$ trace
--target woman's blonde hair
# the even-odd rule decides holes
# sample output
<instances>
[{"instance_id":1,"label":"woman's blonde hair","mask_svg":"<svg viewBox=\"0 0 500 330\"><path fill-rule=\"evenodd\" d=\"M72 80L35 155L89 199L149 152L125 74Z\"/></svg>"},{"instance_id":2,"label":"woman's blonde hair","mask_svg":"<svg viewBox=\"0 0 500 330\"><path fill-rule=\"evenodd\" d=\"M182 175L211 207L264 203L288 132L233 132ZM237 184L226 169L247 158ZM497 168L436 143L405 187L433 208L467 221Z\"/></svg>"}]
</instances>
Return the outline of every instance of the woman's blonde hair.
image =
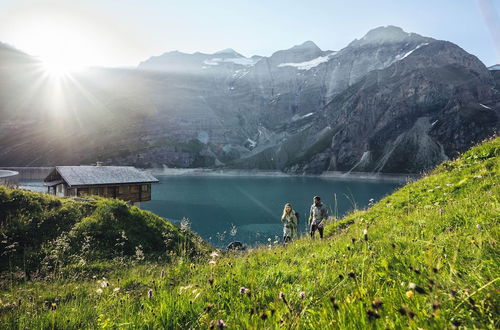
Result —
<instances>
[{"instance_id":1,"label":"woman's blonde hair","mask_svg":"<svg viewBox=\"0 0 500 330\"><path fill-rule=\"evenodd\" d=\"M287 206L290 206L290 214L293 214L293 208L291 204L290 203L286 203L284 207L283 212L282 218L283 218L287 215L287 211L286 210Z\"/></svg>"}]
</instances>

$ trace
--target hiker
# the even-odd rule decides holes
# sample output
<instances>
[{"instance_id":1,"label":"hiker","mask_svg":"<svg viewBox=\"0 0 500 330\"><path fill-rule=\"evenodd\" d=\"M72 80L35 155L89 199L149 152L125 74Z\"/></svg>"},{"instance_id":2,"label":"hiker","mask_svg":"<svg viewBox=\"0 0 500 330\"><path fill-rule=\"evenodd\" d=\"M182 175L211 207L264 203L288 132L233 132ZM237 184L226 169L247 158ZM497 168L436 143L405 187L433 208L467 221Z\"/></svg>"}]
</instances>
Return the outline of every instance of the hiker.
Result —
<instances>
[{"instance_id":1,"label":"hiker","mask_svg":"<svg viewBox=\"0 0 500 330\"><path fill-rule=\"evenodd\" d=\"M310 230L310 235L312 239L317 229L319 232L321 240L323 237L323 232L325 223L328 217L328 212L326 207L321 203L321 199L318 195L313 198L313 204L311 205L310 212L309 222Z\"/></svg>"},{"instance_id":2,"label":"hiker","mask_svg":"<svg viewBox=\"0 0 500 330\"><path fill-rule=\"evenodd\" d=\"M284 226L283 229L283 240L285 244L292 240L297 238L298 225L298 221L296 213L293 209L291 204L287 203L284 208L283 213L281 220Z\"/></svg>"}]
</instances>

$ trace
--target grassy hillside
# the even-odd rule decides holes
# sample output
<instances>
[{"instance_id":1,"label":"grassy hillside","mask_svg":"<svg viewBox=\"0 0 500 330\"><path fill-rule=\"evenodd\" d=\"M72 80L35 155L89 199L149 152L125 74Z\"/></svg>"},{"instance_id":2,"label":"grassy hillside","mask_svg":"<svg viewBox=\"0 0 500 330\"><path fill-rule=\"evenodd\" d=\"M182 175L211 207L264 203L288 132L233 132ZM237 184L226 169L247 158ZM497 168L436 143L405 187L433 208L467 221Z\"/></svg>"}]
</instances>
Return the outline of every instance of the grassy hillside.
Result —
<instances>
[{"instance_id":1,"label":"grassy hillside","mask_svg":"<svg viewBox=\"0 0 500 330\"><path fill-rule=\"evenodd\" d=\"M500 262L498 250L500 210L500 137L473 149L455 161L444 163L428 176L403 188L366 210L355 212L327 227L328 238L321 241L304 238L285 247L265 247L253 250L244 255L220 253L194 263L181 256L169 262L143 262L134 266L127 264L107 273L105 280L100 274L74 281L70 274L57 281L32 281L14 286L0 294L1 327L22 328L92 328L101 327L124 328L208 328L299 328L321 329L330 328L446 328L455 327L498 328L500 319L499 288Z\"/></svg>"},{"instance_id":2,"label":"grassy hillside","mask_svg":"<svg viewBox=\"0 0 500 330\"><path fill-rule=\"evenodd\" d=\"M194 257L208 250L208 245L190 231L179 228L150 212L131 207L122 201L96 197L83 201L14 189L0 187L0 272L9 274L10 280L22 280L34 277L59 277L60 273L77 266L83 267L93 263L98 263L103 261L158 260L168 261L172 256L179 255Z\"/></svg>"}]
</instances>

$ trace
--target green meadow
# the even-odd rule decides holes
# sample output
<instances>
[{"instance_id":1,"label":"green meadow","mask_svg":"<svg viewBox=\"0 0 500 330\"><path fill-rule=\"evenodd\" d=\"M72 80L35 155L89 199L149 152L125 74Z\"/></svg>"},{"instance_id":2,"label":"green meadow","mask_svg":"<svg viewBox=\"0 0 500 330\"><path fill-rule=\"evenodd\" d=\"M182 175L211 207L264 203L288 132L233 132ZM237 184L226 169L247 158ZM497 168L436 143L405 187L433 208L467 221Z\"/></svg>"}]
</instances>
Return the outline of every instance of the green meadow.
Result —
<instances>
[{"instance_id":1,"label":"green meadow","mask_svg":"<svg viewBox=\"0 0 500 330\"><path fill-rule=\"evenodd\" d=\"M329 219L324 240L304 237L285 246L277 245L263 246L244 252L227 252L214 250L186 228L174 226L161 218L121 202L97 198L82 202L0 187L1 255L0 327L29 329L134 328L248 328L252 329L271 328L339 329L396 328L432 329L439 328L500 328L500 261L498 248L500 212L500 137L473 148L455 160L446 162L419 180L408 184L365 210L357 210L341 219Z\"/></svg>"}]
</instances>

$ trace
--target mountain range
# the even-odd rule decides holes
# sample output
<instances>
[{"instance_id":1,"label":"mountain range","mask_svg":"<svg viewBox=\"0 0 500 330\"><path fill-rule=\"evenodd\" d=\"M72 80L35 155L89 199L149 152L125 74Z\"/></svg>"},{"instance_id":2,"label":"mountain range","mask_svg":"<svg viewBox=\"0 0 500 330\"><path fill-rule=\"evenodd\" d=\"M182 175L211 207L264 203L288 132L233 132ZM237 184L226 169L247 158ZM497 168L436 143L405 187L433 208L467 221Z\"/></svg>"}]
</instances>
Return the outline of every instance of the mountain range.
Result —
<instances>
[{"instance_id":1,"label":"mountain range","mask_svg":"<svg viewBox=\"0 0 500 330\"><path fill-rule=\"evenodd\" d=\"M489 69L478 59L453 43L406 32L394 25L372 29L362 38L337 51L322 50L311 41L274 53L268 57L256 56L246 57L229 48L213 54L170 52L147 59L133 69L94 68L54 82L44 74L37 59L0 43L0 166L81 164L102 161L106 164L127 164L142 167L211 167L279 170L296 174L330 171L352 171L398 173L416 173L426 171L500 131L500 71L496 65Z\"/></svg>"}]
</instances>

